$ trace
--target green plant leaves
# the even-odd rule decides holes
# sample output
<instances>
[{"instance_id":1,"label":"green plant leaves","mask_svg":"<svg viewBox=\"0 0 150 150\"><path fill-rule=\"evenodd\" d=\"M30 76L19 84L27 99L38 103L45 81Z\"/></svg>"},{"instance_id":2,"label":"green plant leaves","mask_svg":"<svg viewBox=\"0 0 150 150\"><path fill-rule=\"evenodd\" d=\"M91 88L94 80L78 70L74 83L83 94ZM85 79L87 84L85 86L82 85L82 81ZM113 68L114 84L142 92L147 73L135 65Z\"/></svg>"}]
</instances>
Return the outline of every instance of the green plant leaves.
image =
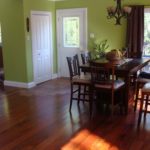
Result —
<instances>
[{"instance_id":1,"label":"green plant leaves","mask_svg":"<svg viewBox=\"0 0 150 150\"><path fill-rule=\"evenodd\" d=\"M109 48L108 41L106 40L102 40L96 39L98 40L95 40L94 44L94 48L95 54L96 56L100 56L100 57L105 55L105 51Z\"/></svg>"}]
</instances>

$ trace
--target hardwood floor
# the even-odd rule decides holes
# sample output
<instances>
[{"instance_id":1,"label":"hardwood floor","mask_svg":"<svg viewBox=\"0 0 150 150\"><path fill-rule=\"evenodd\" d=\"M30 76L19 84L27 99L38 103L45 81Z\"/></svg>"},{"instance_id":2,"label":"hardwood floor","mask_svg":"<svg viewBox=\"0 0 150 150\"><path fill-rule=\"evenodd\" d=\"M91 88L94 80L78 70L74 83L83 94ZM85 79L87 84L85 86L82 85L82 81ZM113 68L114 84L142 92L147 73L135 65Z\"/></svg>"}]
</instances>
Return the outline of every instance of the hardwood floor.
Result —
<instances>
[{"instance_id":1,"label":"hardwood floor","mask_svg":"<svg viewBox=\"0 0 150 150\"><path fill-rule=\"evenodd\" d=\"M138 111L134 114L132 104L130 107L129 114L126 116L116 114L113 119L109 118L109 115L105 115L100 112L96 109L94 109L94 114L91 120L89 118L89 112L88 105L80 103L80 107L77 107L77 103L74 100L71 114L69 111L70 85L68 79L58 79L43 83L34 88L30 89L6 88L6 91L1 91L0 94L0 150L150 150L150 118L149 114L148 114L144 123L143 119L139 128L137 128Z\"/></svg>"}]
</instances>

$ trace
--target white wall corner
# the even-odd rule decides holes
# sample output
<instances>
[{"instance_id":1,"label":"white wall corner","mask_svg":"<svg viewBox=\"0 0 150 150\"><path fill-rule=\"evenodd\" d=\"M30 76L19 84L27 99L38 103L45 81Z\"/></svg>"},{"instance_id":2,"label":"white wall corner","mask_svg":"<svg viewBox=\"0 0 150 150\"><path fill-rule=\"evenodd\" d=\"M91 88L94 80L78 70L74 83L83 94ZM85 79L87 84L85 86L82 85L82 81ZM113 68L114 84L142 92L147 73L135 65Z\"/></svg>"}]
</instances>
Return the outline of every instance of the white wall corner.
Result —
<instances>
[{"instance_id":1,"label":"white wall corner","mask_svg":"<svg viewBox=\"0 0 150 150\"><path fill-rule=\"evenodd\" d=\"M54 79L58 78L58 75L57 74L53 74L52 77L52 79Z\"/></svg>"},{"instance_id":2,"label":"white wall corner","mask_svg":"<svg viewBox=\"0 0 150 150\"><path fill-rule=\"evenodd\" d=\"M5 86L9 86L23 88L31 88L35 86L37 85L33 82L26 83L22 82L18 82L10 81L5 80L4 83Z\"/></svg>"}]
</instances>

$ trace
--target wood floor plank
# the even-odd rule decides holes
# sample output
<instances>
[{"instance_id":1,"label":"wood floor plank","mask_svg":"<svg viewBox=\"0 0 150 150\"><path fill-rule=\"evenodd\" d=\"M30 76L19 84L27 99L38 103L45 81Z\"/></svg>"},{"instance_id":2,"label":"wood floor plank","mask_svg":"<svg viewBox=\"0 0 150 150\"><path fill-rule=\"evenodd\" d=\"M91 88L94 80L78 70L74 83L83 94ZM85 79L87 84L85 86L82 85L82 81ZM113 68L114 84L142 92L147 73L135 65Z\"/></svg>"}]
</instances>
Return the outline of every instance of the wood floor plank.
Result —
<instances>
[{"instance_id":1,"label":"wood floor plank","mask_svg":"<svg viewBox=\"0 0 150 150\"><path fill-rule=\"evenodd\" d=\"M73 101L72 110L70 114L69 112L70 88L69 79L56 79L41 84L31 89L26 89L6 87L4 91L0 91L0 150L69 150L115 150L150 150L149 138L150 140L150 118L149 113L146 117L145 123L143 119L139 128L137 128L138 109L136 113L134 113L132 104L129 108L129 113L127 116L116 114L113 119L108 114L104 114L94 107L94 114L92 119L89 118L89 109L88 104L84 104L82 103L78 106L76 101Z\"/></svg>"}]
</instances>

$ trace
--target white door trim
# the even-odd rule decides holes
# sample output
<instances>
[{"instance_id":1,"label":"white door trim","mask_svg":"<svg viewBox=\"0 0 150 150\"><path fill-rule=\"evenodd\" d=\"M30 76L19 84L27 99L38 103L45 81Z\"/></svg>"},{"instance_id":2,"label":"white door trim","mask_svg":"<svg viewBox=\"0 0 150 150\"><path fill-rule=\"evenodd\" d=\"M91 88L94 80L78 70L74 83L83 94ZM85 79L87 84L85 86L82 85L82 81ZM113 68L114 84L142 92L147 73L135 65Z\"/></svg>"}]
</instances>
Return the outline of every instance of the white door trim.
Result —
<instances>
[{"instance_id":1,"label":"white door trim","mask_svg":"<svg viewBox=\"0 0 150 150\"><path fill-rule=\"evenodd\" d=\"M32 21L32 15L39 15L37 14L42 15L48 15L49 17L49 19L50 23L49 21L50 26L49 31L50 29L50 38L49 36L50 40L50 59L51 67L50 71L51 73L51 77L50 77L52 80L53 76L53 50L52 35L52 13L47 11L31 11L30 13L31 19L31 23ZM35 70L34 63L33 58L34 60L33 49L33 43L32 46L32 57L33 71L33 81L36 85L37 84L35 80ZM33 42L32 31L32 24L31 26L31 38Z\"/></svg>"},{"instance_id":2,"label":"white door trim","mask_svg":"<svg viewBox=\"0 0 150 150\"><path fill-rule=\"evenodd\" d=\"M83 49L87 50L87 42L88 38L87 34L88 36L87 27L87 8L74 8L72 9L60 9L56 10L56 21L57 37L57 56L58 62L57 60L58 64L58 77L60 77L60 69L59 71L60 65L60 57L61 59L60 44L61 39L60 36L61 38L60 34L60 30L59 32L60 27L58 21L59 23L59 18L62 13L68 15L68 11L70 15L77 11L81 13L81 11L84 15L85 23L85 30L84 34L86 38L85 39L84 47L81 48L85 48ZM65 13L63 12L66 11Z\"/></svg>"}]
</instances>

